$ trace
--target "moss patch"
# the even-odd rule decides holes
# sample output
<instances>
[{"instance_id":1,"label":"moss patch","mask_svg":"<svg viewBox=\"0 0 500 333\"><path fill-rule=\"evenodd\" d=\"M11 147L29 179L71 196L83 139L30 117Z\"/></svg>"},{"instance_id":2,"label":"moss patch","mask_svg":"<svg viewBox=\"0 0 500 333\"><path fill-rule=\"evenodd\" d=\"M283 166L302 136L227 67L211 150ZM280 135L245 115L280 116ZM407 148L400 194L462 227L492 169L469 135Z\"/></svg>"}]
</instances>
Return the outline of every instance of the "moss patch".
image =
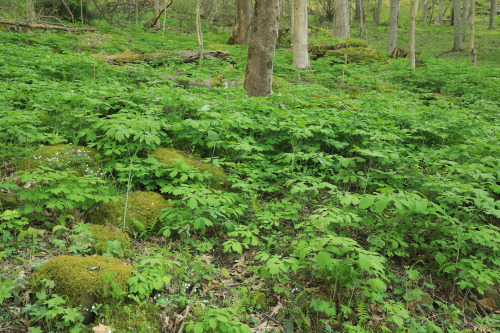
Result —
<instances>
[{"instance_id":1,"label":"moss patch","mask_svg":"<svg viewBox=\"0 0 500 333\"><path fill-rule=\"evenodd\" d=\"M348 62L358 63L361 62L387 62L386 57L379 51L374 49L363 47L348 47L347 50L347 56ZM327 51L326 54L328 56L336 57L341 59L343 64L344 54L346 53L346 49L344 47L343 49Z\"/></svg>"},{"instance_id":2,"label":"moss patch","mask_svg":"<svg viewBox=\"0 0 500 333\"><path fill-rule=\"evenodd\" d=\"M153 230L163 209L170 206L160 193L152 192L148 192L136 191L129 195L126 223L126 229L136 234L146 234ZM119 228L123 227L124 210L126 198L125 196L114 202L110 202L99 205L91 215L90 218L93 223L100 224L110 224Z\"/></svg>"},{"instance_id":3,"label":"moss patch","mask_svg":"<svg viewBox=\"0 0 500 333\"><path fill-rule=\"evenodd\" d=\"M54 146L45 146L38 149L32 154L32 156L23 160L17 165L17 169L26 171L35 169L41 166L49 167L55 170L74 171L81 175L88 174L95 174L99 175L102 173L95 158L97 151L94 149L81 146L67 145L58 145Z\"/></svg>"},{"instance_id":4,"label":"moss patch","mask_svg":"<svg viewBox=\"0 0 500 333\"><path fill-rule=\"evenodd\" d=\"M130 239L127 233L123 232L117 228L113 226L109 225L104 226L102 225L90 224L89 229L92 233L92 238L94 239L93 246L97 253L102 254L108 252L108 248L107 241L119 241L121 245L120 250L120 255L123 256L125 252L130 248Z\"/></svg>"},{"instance_id":5,"label":"moss patch","mask_svg":"<svg viewBox=\"0 0 500 333\"><path fill-rule=\"evenodd\" d=\"M53 292L61 296L67 296L69 303L73 308L83 304L88 304L89 297L99 303L106 303L110 301L104 294L105 277L113 275L112 282L116 284L121 291L125 291L128 289L127 280L130 278L133 267L124 264L121 260L114 258L98 256L81 257L69 256L58 256L42 265L32 276L30 280L32 287L36 290L42 279L46 279L54 281L55 285Z\"/></svg>"},{"instance_id":6,"label":"moss patch","mask_svg":"<svg viewBox=\"0 0 500 333\"><path fill-rule=\"evenodd\" d=\"M227 185L227 176L224 171L221 167L217 167L210 164L204 162L200 156L196 155L189 155L171 148L156 148L151 154L161 163L165 165L171 165L179 162L183 162L190 166L195 168L202 172L208 171L212 176L211 187L216 189L221 188L221 184Z\"/></svg>"},{"instance_id":7,"label":"moss patch","mask_svg":"<svg viewBox=\"0 0 500 333\"><path fill-rule=\"evenodd\" d=\"M105 306L104 310L106 313L106 318L100 321L107 326L111 327L113 332L119 333L138 332L142 333L153 332L161 332L161 326L160 319L158 314L160 309L152 303L146 302L140 305L131 305L123 304L119 306Z\"/></svg>"},{"instance_id":8,"label":"moss patch","mask_svg":"<svg viewBox=\"0 0 500 333\"><path fill-rule=\"evenodd\" d=\"M326 55L328 51L339 50L343 49L347 47L351 48L355 48L360 47L367 48L368 44L365 42L360 40L350 39L349 41L337 39L330 39L321 41L314 45L309 46L308 49L309 52L315 60L316 59L322 57Z\"/></svg>"}]
</instances>

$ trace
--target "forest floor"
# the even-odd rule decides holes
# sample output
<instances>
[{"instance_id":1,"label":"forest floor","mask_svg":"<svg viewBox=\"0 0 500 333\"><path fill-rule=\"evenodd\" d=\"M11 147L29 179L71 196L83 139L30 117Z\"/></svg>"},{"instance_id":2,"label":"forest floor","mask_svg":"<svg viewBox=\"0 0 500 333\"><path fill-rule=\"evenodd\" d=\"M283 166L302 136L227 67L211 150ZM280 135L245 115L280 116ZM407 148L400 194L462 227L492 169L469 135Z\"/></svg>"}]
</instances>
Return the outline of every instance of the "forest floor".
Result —
<instances>
[{"instance_id":1,"label":"forest floor","mask_svg":"<svg viewBox=\"0 0 500 333\"><path fill-rule=\"evenodd\" d=\"M500 54L498 30L487 31L483 21L478 27L479 66L470 66L466 52L433 57L451 48L449 27L419 28L421 53L417 70L409 70L408 59L388 59L383 55L386 26L369 31L366 42L383 53L346 64L331 54L312 61L313 71L299 72L291 66L291 51L285 39L275 53L273 94L265 98L248 98L243 88L247 46L227 45L228 31L204 33L206 51L220 51L201 61L190 51L198 48L196 36L169 28L165 33L148 31L138 27L116 28L101 23L96 33L71 34L61 31L1 31L0 41L0 332L89 332L110 327L113 332L490 332L500 329L500 121ZM336 47L340 41L331 39L325 29L312 33L311 44Z\"/></svg>"}]
</instances>

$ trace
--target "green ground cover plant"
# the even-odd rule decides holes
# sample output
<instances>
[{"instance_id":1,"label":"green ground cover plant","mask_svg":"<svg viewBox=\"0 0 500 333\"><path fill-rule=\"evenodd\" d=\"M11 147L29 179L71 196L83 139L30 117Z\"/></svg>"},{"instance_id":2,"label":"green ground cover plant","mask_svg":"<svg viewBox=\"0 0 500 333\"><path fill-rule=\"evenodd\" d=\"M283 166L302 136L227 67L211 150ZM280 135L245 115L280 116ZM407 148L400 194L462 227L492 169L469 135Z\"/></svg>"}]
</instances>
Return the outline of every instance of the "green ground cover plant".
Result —
<instances>
[{"instance_id":1,"label":"green ground cover plant","mask_svg":"<svg viewBox=\"0 0 500 333\"><path fill-rule=\"evenodd\" d=\"M246 62L246 46L226 44L230 31L205 31L205 49L230 52L229 59L207 58L200 62L185 63L179 57L117 65L93 56L101 52L116 54L123 52L164 53L198 47L195 38L172 22L170 31L154 33L138 26L119 28L97 21L98 32L71 35L64 31L0 31L0 331L59 332L89 332L101 323L116 332L253 332L492 332L500 327L498 287L500 283L500 71L498 59L485 55L481 66L432 57L431 50L422 50L422 66L410 72L407 59L385 59L379 62L339 63L328 55L312 61L313 71L301 72L292 68L290 48L276 50L274 93L266 98L248 98L242 86ZM50 268L63 260L79 263L76 279L89 278L94 299L81 310L86 291L81 282L77 288ZM32 167L21 167L28 161L55 147L63 149L71 163L60 163L51 156ZM367 47L383 50L376 38L388 27L382 26L367 34ZM340 45L318 28L310 44ZM496 43L483 34L481 43Z\"/></svg>"}]
</instances>

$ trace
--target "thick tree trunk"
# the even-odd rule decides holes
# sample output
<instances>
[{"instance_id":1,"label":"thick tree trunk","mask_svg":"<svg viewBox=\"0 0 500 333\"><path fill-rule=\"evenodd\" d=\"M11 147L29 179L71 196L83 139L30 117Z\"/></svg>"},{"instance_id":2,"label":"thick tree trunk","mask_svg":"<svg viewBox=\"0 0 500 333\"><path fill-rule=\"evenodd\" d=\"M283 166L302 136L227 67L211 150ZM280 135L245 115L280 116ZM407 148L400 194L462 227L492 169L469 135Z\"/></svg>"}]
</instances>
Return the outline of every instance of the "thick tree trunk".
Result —
<instances>
[{"instance_id":1,"label":"thick tree trunk","mask_svg":"<svg viewBox=\"0 0 500 333\"><path fill-rule=\"evenodd\" d=\"M461 1L459 0L453 0L453 12L454 40L453 51L457 51L462 50L462 26L461 5Z\"/></svg>"},{"instance_id":2,"label":"thick tree trunk","mask_svg":"<svg viewBox=\"0 0 500 333\"><path fill-rule=\"evenodd\" d=\"M373 18L375 26L376 26L380 25L380 14L381 12L382 0L377 0L377 3L375 9L373 13Z\"/></svg>"},{"instance_id":3,"label":"thick tree trunk","mask_svg":"<svg viewBox=\"0 0 500 333\"><path fill-rule=\"evenodd\" d=\"M491 4L490 15L489 25L488 29L494 29L494 25L495 17L497 13L497 0L491 0Z\"/></svg>"},{"instance_id":4,"label":"thick tree trunk","mask_svg":"<svg viewBox=\"0 0 500 333\"><path fill-rule=\"evenodd\" d=\"M279 21L280 12L279 11L279 0L256 0L255 5L250 36L244 87L250 97L262 96L266 96L272 93L272 84L273 66L276 43L278 35Z\"/></svg>"},{"instance_id":5,"label":"thick tree trunk","mask_svg":"<svg viewBox=\"0 0 500 333\"><path fill-rule=\"evenodd\" d=\"M154 14L154 18L155 16L156 21L154 25L154 28L158 30L160 29L160 25L161 23L159 19L158 18L160 14L160 9L159 0L152 0L153 2Z\"/></svg>"},{"instance_id":6,"label":"thick tree trunk","mask_svg":"<svg viewBox=\"0 0 500 333\"><path fill-rule=\"evenodd\" d=\"M472 58L472 65L477 65L477 54L475 48L475 0L471 0L470 11L470 50Z\"/></svg>"},{"instance_id":7,"label":"thick tree trunk","mask_svg":"<svg viewBox=\"0 0 500 333\"><path fill-rule=\"evenodd\" d=\"M310 70L311 66L308 51L308 47L307 43L308 39L308 25L307 0L293 0L292 14L293 20L292 47L292 65L300 70Z\"/></svg>"},{"instance_id":8,"label":"thick tree trunk","mask_svg":"<svg viewBox=\"0 0 500 333\"><path fill-rule=\"evenodd\" d=\"M390 53L396 48L397 44L397 31L398 27L399 5L399 0L391 0L390 3L390 11L389 28L389 32L388 45L387 52Z\"/></svg>"},{"instance_id":9,"label":"thick tree trunk","mask_svg":"<svg viewBox=\"0 0 500 333\"><path fill-rule=\"evenodd\" d=\"M231 45L236 44L248 44L250 34L251 16L251 0L236 0L236 8L237 12L236 23L234 27L231 35L227 43Z\"/></svg>"},{"instance_id":10,"label":"thick tree trunk","mask_svg":"<svg viewBox=\"0 0 500 333\"><path fill-rule=\"evenodd\" d=\"M350 28L349 20L350 16L349 5L349 0L334 0L334 13L333 18L334 22L333 35L334 37L349 38Z\"/></svg>"},{"instance_id":11,"label":"thick tree trunk","mask_svg":"<svg viewBox=\"0 0 500 333\"><path fill-rule=\"evenodd\" d=\"M416 22L416 18L418 11L418 4L419 0L413 0L412 7L411 6L410 28L410 49L409 53L410 63L410 67L411 69L415 69L416 62L415 55L415 38Z\"/></svg>"},{"instance_id":12,"label":"thick tree trunk","mask_svg":"<svg viewBox=\"0 0 500 333\"><path fill-rule=\"evenodd\" d=\"M30 24L31 23L35 21L35 14L34 1L32 0L26 0L26 10L27 20Z\"/></svg>"}]
</instances>

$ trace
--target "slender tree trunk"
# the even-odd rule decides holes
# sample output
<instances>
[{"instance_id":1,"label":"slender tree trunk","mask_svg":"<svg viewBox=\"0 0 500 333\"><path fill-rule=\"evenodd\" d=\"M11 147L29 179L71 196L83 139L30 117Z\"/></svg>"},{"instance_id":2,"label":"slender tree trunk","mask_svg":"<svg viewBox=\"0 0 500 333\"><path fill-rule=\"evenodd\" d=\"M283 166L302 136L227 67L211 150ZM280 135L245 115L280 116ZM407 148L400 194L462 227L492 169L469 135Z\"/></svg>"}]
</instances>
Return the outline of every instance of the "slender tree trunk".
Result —
<instances>
[{"instance_id":1,"label":"slender tree trunk","mask_svg":"<svg viewBox=\"0 0 500 333\"><path fill-rule=\"evenodd\" d=\"M196 0L196 25L197 35L200 52L200 58L199 56L200 62L200 67L203 59L203 53L204 49L203 44L203 39L201 27L201 18L200 9L201 3L200 5L200 0Z\"/></svg>"},{"instance_id":2,"label":"slender tree trunk","mask_svg":"<svg viewBox=\"0 0 500 333\"><path fill-rule=\"evenodd\" d=\"M27 20L30 24L31 23L35 21L35 14L34 1L32 0L26 0L26 10Z\"/></svg>"},{"instance_id":3,"label":"slender tree trunk","mask_svg":"<svg viewBox=\"0 0 500 333\"><path fill-rule=\"evenodd\" d=\"M154 27L158 30L160 29L161 21L161 20L156 18L160 15L159 2L159 0L151 0L153 1L154 15L155 19L157 19L156 22Z\"/></svg>"},{"instance_id":4,"label":"slender tree trunk","mask_svg":"<svg viewBox=\"0 0 500 333\"><path fill-rule=\"evenodd\" d=\"M444 0L439 0L439 6L438 15L435 22L436 26L438 24L442 25L443 23L443 4Z\"/></svg>"},{"instance_id":5,"label":"slender tree trunk","mask_svg":"<svg viewBox=\"0 0 500 333\"><path fill-rule=\"evenodd\" d=\"M360 38L365 38L366 24L365 5L364 0L359 0L360 8Z\"/></svg>"},{"instance_id":6,"label":"slender tree trunk","mask_svg":"<svg viewBox=\"0 0 500 333\"><path fill-rule=\"evenodd\" d=\"M227 43L231 45L236 44L248 44L250 34L251 16L251 0L236 0L236 9L237 13L236 22L231 35Z\"/></svg>"},{"instance_id":7,"label":"slender tree trunk","mask_svg":"<svg viewBox=\"0 0 500 333\"><path fill-rule=\"evenodd\" d=\"M453 0L453 12L454 40L453 51L457 51L462 50L462 26L461 17L462 19L461 12L461 0Z\"/></svg>"},{"instance_id":8,"label":"slender tree trunk","mask_svg":"<svg viewBox=\"0 0 500 333\"><path fill-rule=\"evenodd\" d=\"M373 18L375 26L381 25L380 24L380 17L382 2L382 0L377 0L376 6L374 11Z\"/></svg>"},{"instance_id":9,"label":"slender tree trunk","mask_svg":"<svg viewBox=\"0 0 500 333\"><path fill-rule=\"evenodd\" d=\"M495 17L497 13L497 0L491 0L491 4L490 15L489 25L488 29L492 29L496 28L494 26Z\"/></svg>"},{"instance_id":10,"label":"slender tree trunk","mask_svg":"<svg viewBox=\"0 0 500 333\"><path fill-rule=\"evenodd\" d=\"M334 13L333 18L334 22L333 35L334 37L349 38L350 28L349 18L350 18L349 4L349 0L334 0Z\"/></svg>"},{"instance_id":11,"label":"slender tree trunk","mask_svg":"<svg viewBox=\"0 0 500 333\"><path fill-rule=\"evenodd\" d=\"M399 0L391 0L390 3L390 9L389 30L388 45L387 52L390 53L396 48L397 44L397 31L398 27L399 5Z\"/></svg>"},{"instance_id":12,"label":"slender tree trunk","mask_svg":"<svg viewBox=\"0 0 500 333\"><path fill-rule=\"evenodd\" d=\"M139 7L138 2L139 1L135 0L135 23L137 26L139 19Z\"/></svg>"},{"instance_id":13,"label":"slender tree trunk","mask_svg":"<svg viewBox=\"0 0 500 333\"><path fill-rule=\"evenodd\" d=\"M462 28L461 30L462 34L461 39L462 37L462 42L465 42L467 33L467 28L469 20L469 0L463 0L462 20L461 21ZM477 0L473 0L471 1L475 1Z\"/></svg>"},{"instance_id":14,"label":"slender tree trunk","mask_svg":"<svg viewBox=\"0 0 500 333\"><path fill-rule=\"evenodd\" d=\"M428 0L423 0L422 3L422 25L426 25L427 18L428 14L428 10L430 1Z\"/></svg>"},{"instance_id":15,"label":"slender tree trunk","mask_svg":"<svg viewBox=\"0 0 500 333\"><path fill-rule=\"evenodd\" d=\"M470 11L470 50L472 58L472 65L477 65L477 54L475 48L475 0L471 0Z\"/></svg>"},{"instance_id":16,"label":"slender tree trunk","mask_svg":"<svg viewBox=\"0 0 500 333\"><path fill-rule=\"evenodd\" d=\"M293 0L292 15L293 19L292 48L292 65L300 70L310 70L311 66L308 51L308 47L307 43L308 37L308 23L307 0Z\"/></svg>"},{"instance_id":17,"label":"slender tree trunk","mask_svg":"<svg viewBox=\"0 0 500 333\"><path fill-rule=\"evenodd\" d=\"M278 35L279 21L280 12L279 5L279 0L256 0L253 17L248 52L244 87L250 97L262 96L266 96L272 93L272 83L273 67L276 43Z\"/></svg>"},{"instance_id":18,"label":"slender tree trunk","mask_svg":"<svg viewBox=\"0 0 500 333\"><path fill-rule=\"evenodd\" d=\"M355 12L355 19L360 20L361 18L361 3L360 5L361 0L355 0L356 7ZM334 0L335 3L336 0Z\"/></svg>"},{"instance_id":19,"label":"slender tree trunk","mask_svg":"<svg viewBox=\"0 0 500 333\"><path fill-rule=\"evenodd\" d=\"M410 61L410 67L411 69L415 69L416 62L415 55L415 38L416 22L416 18L418 11L418 1L420 0L413 0L412 7L411 6L410 28L410 49L409 53Z\"/></svg>"}]
</instances>

